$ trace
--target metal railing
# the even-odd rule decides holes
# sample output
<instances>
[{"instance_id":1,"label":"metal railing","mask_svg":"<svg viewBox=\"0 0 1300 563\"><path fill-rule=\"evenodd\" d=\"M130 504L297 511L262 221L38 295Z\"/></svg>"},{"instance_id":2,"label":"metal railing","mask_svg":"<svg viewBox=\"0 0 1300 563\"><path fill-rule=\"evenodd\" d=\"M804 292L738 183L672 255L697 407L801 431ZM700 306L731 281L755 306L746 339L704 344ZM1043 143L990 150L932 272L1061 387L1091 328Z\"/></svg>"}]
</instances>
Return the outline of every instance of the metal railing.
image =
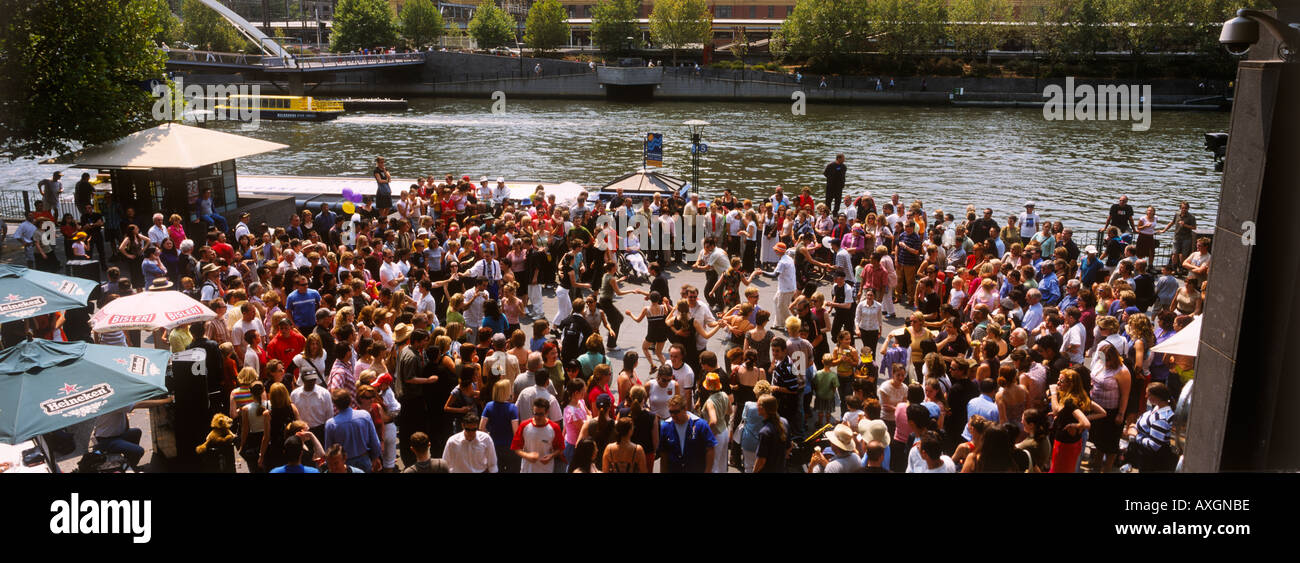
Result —
<instances>
[{"instance_id":1,"label":"metal railing","mask_svg":"<svg viewBox=\"0 0 1300 563\"><path fill-rule=\"evenodd\" d=\"M350 54L307 56L295 57L292 62L273 57L267 57L263 59L263 66L270 68L285 68L312 69L342 67L354 67L392 64L423 63L425 54L421 52L411 52L409 53L383 54Z\"/></svg>"},{"instance_id":2,"label":"metal railing","mask_svg":"<svg viewBox=\"0 0 1300 563\"><path fill-rule=\"evenodd\" d=\"M26 212L35 211L35 202L43 200L42 195L34 190L0 190L0 220L8 222L23 222ZM73 196L69 194L62 194L58 201L57 212L53 213L57 220L67 213L71 213L75 219L80 217L81 211L77 210Z\"/></svg>"},{"instance_id":3,"label":"metal railing","mask_svg":"<svg viewBox=\"0 0 1300 563\"><path fill-rule=\"evenodd\" d=\"M233 53L210 51L171 49L164 49L168 59L172 61L214 65L215 66L260 66L264 64L264 59L270 59L275 57L269 57L259 54Z\"/></svg>"}]
</instances>

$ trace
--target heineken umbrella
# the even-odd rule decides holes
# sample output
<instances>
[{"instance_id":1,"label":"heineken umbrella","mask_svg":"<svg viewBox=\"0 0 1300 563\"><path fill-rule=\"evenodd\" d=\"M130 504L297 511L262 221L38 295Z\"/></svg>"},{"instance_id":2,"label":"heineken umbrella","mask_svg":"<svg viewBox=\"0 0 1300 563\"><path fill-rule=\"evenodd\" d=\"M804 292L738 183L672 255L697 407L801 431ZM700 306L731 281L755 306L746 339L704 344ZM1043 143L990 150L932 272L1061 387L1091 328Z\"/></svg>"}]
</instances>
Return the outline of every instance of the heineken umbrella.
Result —
<instances>
[{"instance_id":1,"label":"heineken umbrella","mask_svg":"<svg viewBox=\"0 0 1300 563\"><path fill-rule=\"evenodd\" d=\"M216 313L200 302L178 291L148 291L113 300L95 313L89 321L94 332L109 332L123 330L143 330L170 329L195 322L212 320L217 317Z\"/></svg>"},{"instance_id":2,"label":"heineken umbrella","mask_svg":"<svg viewBox=\"0 0 1300 563\"><path fill-rule=\"evenodd\" d=\"M0 351L0 442L14 444L120 409L167 392L164 381L166 365L170 356L169 351L34 339Z\"/></svg>"},{"instance_id":3,"label":"heineken umbrella","mask_svg":"<svg viewBox=\"0 0 1300 563\"><path fill-rule=\"evenodd\" d=\"M9 264L0 264L0 323L23 319L85 306L90 293L96 287L97 282L89 280L48 273Z\"/></svg>"}]
</instances>

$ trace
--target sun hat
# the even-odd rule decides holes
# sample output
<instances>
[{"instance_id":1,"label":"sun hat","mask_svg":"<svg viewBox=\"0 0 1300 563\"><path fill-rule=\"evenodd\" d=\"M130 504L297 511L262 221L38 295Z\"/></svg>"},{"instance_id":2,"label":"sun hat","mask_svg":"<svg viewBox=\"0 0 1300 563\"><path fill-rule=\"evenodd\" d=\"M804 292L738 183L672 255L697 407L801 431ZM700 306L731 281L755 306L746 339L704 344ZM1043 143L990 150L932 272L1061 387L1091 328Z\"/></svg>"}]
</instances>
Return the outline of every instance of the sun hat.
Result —
<instances>
[{"instance_id":1,"label":"sun hat","mask_svg":"<svg viewBox=\"0 0 1300 563\"><path fill-rule=\"evenodd\" d=\"M869 420L864 417L859 419L858 428L858 433L865 442L877 441L881 442L884 446L888 447L890 443L890 435L886 423L882 420Z\"/></svg>"},{"instance_id":2,"label":"sun hat","mask_svg":"<svg viewBox=\"0 0 1300 563\"><path fill-rule=\"evenodd\" d=\"M706 376L703 382L704 389L711 391L718 391L722 389L720 377L716 372L709 372Z\"/></svg>"},{"instance_id":3,"label":"sun hat","mask_svg":"<svg viewBox=\"0 0 1300 563\"><path fill-rule=\"evenodd\" d=\"M404 323L399 323L394 330L394 341L399 343L407 341L410 337L414 330L414 326Z\"/></svg>"},{"instance_id":4,"label":"sun hat","mask_svg":"<svg viewBox=\"0 0 1300 563\"><path fill-rule=\"evenodd\" d=\"M835 426L834 429L826 434L828 440L835 446L842 450L851 452L855 450L854 439L854 432L846 425L841 423Z\"/></svg>"}]
</instances>

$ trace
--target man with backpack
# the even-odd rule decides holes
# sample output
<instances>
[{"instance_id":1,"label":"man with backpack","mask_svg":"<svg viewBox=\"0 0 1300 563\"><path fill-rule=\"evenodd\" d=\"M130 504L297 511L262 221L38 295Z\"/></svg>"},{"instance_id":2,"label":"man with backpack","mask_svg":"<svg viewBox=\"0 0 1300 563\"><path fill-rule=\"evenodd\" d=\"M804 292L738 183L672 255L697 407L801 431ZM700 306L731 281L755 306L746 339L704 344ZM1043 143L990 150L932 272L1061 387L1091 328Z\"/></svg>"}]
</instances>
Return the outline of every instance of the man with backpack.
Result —
<instances>
[{"instance_id":1,"label":"man with backpack","mask_svg":"<svg viewBox=\"0 0 1300 563\"><path fill-rule=\"evenodd\" d=\"M560 344L561 360L565 362L576 359L579 355L587 338L594 331L581 312L584 302L582 298L574 298L570 315L557 323L556 328L560 335Z\"/></svg>"}]
</instances>

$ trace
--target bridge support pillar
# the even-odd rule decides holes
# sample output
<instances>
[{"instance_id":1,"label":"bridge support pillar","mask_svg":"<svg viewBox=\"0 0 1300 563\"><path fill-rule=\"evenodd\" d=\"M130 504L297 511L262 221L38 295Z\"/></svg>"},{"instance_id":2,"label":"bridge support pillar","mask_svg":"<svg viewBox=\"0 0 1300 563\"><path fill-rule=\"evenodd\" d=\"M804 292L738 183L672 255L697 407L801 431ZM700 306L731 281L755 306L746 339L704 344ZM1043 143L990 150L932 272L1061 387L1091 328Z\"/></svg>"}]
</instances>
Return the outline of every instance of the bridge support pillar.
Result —
<instances>
[{"instance_id":1,"label":"bridge support pillar","mask_svg":"<svg viewBox=\"0 0 1300 563\"><path fill-rule=\"evenodd\" d=\"M305 90L303 77L301 73L292 73L288 75L288 87L289 95L297 96L301 96L305 94Z\"/></svg>"}]
</instances>

